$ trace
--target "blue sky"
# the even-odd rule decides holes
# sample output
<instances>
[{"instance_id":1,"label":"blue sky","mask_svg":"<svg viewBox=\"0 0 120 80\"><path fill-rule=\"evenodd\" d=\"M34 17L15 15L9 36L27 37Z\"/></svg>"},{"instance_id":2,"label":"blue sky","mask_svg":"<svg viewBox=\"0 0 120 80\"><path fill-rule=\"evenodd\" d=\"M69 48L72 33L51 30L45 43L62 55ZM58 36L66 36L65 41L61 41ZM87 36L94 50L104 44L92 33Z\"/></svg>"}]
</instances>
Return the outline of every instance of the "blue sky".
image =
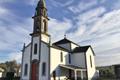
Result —
<instances>
[{"instance_id":1,"label":"blue sky","mask_svg":"<svg viewBox=\"0 0 120 80\"><path fill-rule=\"evenodd\" d=\"M50 19L49 24L49 33L51 34L53 42L63 38L65 33L67 35L68 39L70 39L75 42L81 45L81 46L86 45L92 45L96 55L96 58L95 56L97 66L104 65L119 64L120 62L120 11L120 0L46 0L48 10L48 14ZM0 0L0 62L3 62L9 60L17 60L19 63L21 60L21 52L23 44L24 43L28 44L30 42L30 38L29 34L32 32L33 24L32 16L34 15L36 5L38 1L39 0Z\"/></svg>"}]
</instances>

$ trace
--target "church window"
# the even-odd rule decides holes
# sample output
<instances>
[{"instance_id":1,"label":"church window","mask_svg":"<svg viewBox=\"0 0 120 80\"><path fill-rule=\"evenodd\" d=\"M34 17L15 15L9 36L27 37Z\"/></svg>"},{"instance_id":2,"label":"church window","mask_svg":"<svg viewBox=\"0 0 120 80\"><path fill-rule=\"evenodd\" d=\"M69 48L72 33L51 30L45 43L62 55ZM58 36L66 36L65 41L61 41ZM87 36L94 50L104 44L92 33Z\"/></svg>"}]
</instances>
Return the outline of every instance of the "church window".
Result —
<instances>
[{"instance_id":1,"label":"church window","mask_svg":"<svg viewBox=\"0 0 120 80\"><path fill-rule=\"evenodd\" d=\"M61 59L60 57L62 63L63 61L63 55L62 51L60 55Z\"/></svg>"},{"instance_id":2,"label":"church window","mask_svg":"<svg viewBox=\"0 0 120 80\"><path fill-rule=\"evenodd\" d=\"M43 14L45 17L46 15L46 11L44 9Z\"/></svg>"},{"instance_id":3,"label":"church window","mask_svg":"<svg viewBox=\"0 0 120 80\"><path fill-rule=\"evenodd\" d=\"M42 65L42 76L45 76L46 74L46 65L45 61Z\"/></svg>"},{"instance_id":4,"label":"church window","mask_svg":"<svg viewBox=\"0 0 120 80\"><path fill-rule=\"evenodd\" d=\"M47 30L47 23L44 19L43 23L44 25L44 32L48 31Z\"/></svg>"},{"instance_id":5,"label":"church window","mask_svg":"<svg viewBox=\"0 0 120 80\"><path fill-rule=\"evenodd\" d=\"M28 64L25 64L24 71L24 76L26 76L28 72Z\"/></svg>"},{"instance_id":6,"label":"church window","mask_svg":"<svg viewBox=\"0 0 120 80\"><path fill-rule=\"evenodd\" d=\"M90 59L91 69L92 67L92 57L90 55Z\"/></svg>"},{"instance_id":7,"label":"church window","mask_svg":"<svg viewBox=\"0 0 120 80\"><path fill-rule=\"evenodd\" d=\"M37 54L37 44L38 43L34 44L34 54Z\"/></svg>"},{"instance_id":8,"label":"church window","mask_svg":"<svg viewBox=\"0 0 120 80\"><path fill-rule=\"evenodd\" d=\"M53 80L56 80L56 71L53 71Z\"/></svg>"},{"instance_id":9,"label":"church window","mask_svg":"<svg viewBox=\"0 0 120 80\"><path fill-rule=\"evenodd\" d=\"M69 61L69 64L71 64L71 55L69 53L68 57Z\"/></svg>"}]
</instances>

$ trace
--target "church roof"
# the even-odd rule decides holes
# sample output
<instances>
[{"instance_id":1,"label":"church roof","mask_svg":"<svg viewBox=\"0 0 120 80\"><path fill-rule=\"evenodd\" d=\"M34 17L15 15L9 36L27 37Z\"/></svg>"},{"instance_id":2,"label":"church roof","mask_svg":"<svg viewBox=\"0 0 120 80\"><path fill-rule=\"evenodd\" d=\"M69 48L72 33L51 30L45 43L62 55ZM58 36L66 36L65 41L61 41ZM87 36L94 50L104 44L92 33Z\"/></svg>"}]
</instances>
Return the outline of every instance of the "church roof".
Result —
<instances>
[{"instance_id":1,"label":"church roof","mask_svg":"<svg viewBox=\"0 0 120 80\"><path fill-rule=\"evenodd\" d=\"M86 52L90 46L79 46L81 47L77 47L71 52L75 53L80 52Z\"/></svg>"},{"instance_id":2,"label":"church roof","mask_svg":"<svg viewBox=\"0 0 120 80\"><path fill-rule=\"evenodd\" d=\"M81 67L73 65L58 65L61 67L73 70L86 70L86 68Z\"/></svg>"},{"instance_id":3,"label":"church roof","mask_svg":"<svg viewBox=\"0 0 120 80\"><path fill-rule=\"evenodd\" d=\"M95 54L91 46L89 45L87 46L83 46L77 47L71 52L74 53L80 53L85 52L89 49L87 48L91 48L92 51L94 55L95 55Z\"/></svg>"},{"instance_id":4,"label":"church roof","mask_svg":"<svg viewBox=\"0 0 120 80\"><path fill-rule=\"evenodd\" d=\"M68 52L68 50L62 47L58 46L57 46L53 44L54 45L50 46L56 49L62 50Z\"/></svg>"},{"instance_id":5,"label":"church roof","mask_svg":"<svg viewBox=\"0 0 120 80\"><path fill-rule=\"evenodd\" d=\"M79 47L79 45L70 40L66 38L63 39L58 41L52 44L56 45L68 43L72 43L78 45Z\"/></svg>"}]
</instances>

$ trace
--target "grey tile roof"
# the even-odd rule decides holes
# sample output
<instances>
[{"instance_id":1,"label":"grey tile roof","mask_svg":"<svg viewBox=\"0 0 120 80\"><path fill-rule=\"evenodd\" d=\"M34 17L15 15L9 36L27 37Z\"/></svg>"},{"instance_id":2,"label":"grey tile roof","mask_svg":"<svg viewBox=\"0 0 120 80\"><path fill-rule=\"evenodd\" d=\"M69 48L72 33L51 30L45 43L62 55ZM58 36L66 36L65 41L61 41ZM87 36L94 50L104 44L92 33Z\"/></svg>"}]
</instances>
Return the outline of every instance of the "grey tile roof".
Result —
<instances>
[{"instance_id":1,"label":"grey tile roof","mask_svg":"<svg viewBox=\"0 0 120 80\"><path fill-rule=\"evenodd\" d=\"M58 65L61 67L69 69L75 70L78 69L76 70L84 69L85 69L85 68L73 65Z\"/></svg>"},{"instance_id":2,"label":"grey tile roof","mask_svg":"<svg viewBox=\"0 0 120 80\"><path fill-rule=\"evenodd\" d=\"M68 43L72 43L79 46L79 45L70 40L66 38L63 39L58 41L52 44L56 45Z\"/></svg>"},{"instance_id":3,"label":"grey tile roof","mask_svg":"<svg viewBox=\"0 0 120 80\"><path fill-rule=\"evenodd\" d=\"M58 46L57 46L53 44L51 47L57 49L62 50L68 52L68 50L62 47Z\"/></svg>"},{"instance_id":4,"label":"grey tile roof","mask_svg":"<svg viewBox=\"0 0 120 80\"><path fill-rule=\"evenodd\" d=\"M79 46L81 47L77 47L71 52L73 53L82 52L86 52L90 46Z\"/></svg>"}]
</instances>

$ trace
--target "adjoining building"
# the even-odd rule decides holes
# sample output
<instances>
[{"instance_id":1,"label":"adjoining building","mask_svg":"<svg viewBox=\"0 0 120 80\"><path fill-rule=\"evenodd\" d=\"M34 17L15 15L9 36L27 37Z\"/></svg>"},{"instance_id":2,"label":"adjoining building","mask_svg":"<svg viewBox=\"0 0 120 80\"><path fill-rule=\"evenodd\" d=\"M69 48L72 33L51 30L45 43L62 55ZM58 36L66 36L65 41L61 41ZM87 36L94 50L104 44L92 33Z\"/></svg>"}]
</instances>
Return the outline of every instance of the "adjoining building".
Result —
<instances>
[{"instance_id":1,"label":"adjoining building","mask_svg":"<svg viewBox=\"0 0 120 80\"><path fill-rule=\"evenodd\" d=\"M33 33L29 35L31 35L31 43L23 47L22 65L21 76L21 80L62 80L66 79L75 80L86 78L88 80L92 80L95 76L96 69L95 68L95 62L94 58L95 54L91 46L81 46L66 38L66 37L52 44L51 37L48 33L48 24L49 18L48 18L46 5L44 0L40 0L36 8L35 14L33 18L34 22ZM54 25L53 27L55 27Z\"/></svg>"},{"instance_id":2,"label":"adjoining building","mask_svg":"<svg viewBox=\"0 0 120 80\"><path fill-rule=\"evenodd\" d=\"M116 65L112 65L114 66L115 76L117 79L120 79L120 64Z\"/></svg>"},{"instance_id":3,"label":"adjoining building","mask_svg":"<svg viewBox=\"0 0 120 80\"><path fill-rule=\"evenodd\" d=\"M4 69L2 68L0 68L0 78L4 76L3 75Z\"/></svg>"}]
</instances>

